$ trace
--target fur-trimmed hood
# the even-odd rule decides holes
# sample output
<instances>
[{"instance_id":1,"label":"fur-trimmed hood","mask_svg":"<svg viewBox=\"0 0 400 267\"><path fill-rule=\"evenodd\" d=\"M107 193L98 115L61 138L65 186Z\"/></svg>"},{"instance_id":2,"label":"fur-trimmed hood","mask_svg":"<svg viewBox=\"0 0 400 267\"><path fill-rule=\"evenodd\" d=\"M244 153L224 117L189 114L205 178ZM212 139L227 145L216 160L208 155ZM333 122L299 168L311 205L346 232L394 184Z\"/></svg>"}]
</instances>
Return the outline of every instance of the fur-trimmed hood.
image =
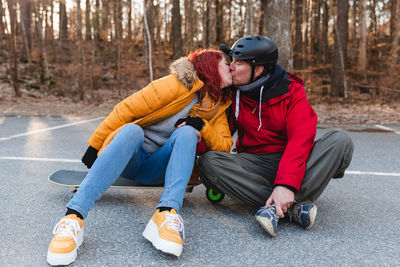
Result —
<instances>
[{"instance_id":1,"label":"fur-trimmed hood","mask_svg":"<svg viewBox=\"0 0 400 267\"><path fill-rule=\"evenodd\" d=\"M198 79L195 71L194 66L186 57L182 57L172 62L172 63L169 68L171 74L176 74L178 78L178 80L182 82L189 90L193 87L194 82Z\"/></svg>"}]
</instances>

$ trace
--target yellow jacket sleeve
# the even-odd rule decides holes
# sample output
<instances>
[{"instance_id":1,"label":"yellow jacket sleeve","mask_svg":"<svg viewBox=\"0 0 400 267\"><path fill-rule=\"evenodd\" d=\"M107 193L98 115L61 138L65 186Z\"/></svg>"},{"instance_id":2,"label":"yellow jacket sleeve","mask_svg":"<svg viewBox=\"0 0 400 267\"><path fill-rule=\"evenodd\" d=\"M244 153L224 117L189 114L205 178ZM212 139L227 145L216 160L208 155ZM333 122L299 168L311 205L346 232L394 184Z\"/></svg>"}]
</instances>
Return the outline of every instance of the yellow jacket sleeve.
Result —
<instances>
[{"instance_id":1,"label":"yellow jacket sleeve","mask_svg":"<svg viewBox=\"0 0 400 267\"><path fill-rule=\"evenodd\" d=\"M233 142L230 131L225 110L227 109L224 107L223 112L219 112L209 121L203 119L204 123L205 123L203 128L200 132L203 140L204 140L205 144L207 150L210 150L226 152L230 152Z\"/></svg>"}]
</instances>

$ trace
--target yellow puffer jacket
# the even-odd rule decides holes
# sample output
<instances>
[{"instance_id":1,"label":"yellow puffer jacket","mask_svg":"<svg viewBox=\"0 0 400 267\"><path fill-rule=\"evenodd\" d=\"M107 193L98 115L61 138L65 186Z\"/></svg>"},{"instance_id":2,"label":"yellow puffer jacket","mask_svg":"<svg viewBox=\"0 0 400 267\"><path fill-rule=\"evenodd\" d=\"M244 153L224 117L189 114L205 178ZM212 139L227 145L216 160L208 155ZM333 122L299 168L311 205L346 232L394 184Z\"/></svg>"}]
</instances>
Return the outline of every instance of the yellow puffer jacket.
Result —
<instances>
[{"instance_id":1,"label":"yellow puffer jacket","mask_svg":"<svg viewBox=\"0 0 400 267\"><path fill-rule=\"evenodd\" d=\"M185 58L180 58L170 66L171 74L163 78L154 81L144 88L130 96L115 106L113 110L97 128L88 141L89 145L98 150L100 154L122 127L130 123L136 124L142 127L148 126L171 116L179 111L191 102L198 90L203 86L203 82L197 78L193 65L190 61ZM212 150L229 152L233 143L229 129L225 111L230 106L230 102L221 104L216 114L208 121L203 118L205 124L203 128L200 132L207 150Z\"/></svg>"}]
</instances>

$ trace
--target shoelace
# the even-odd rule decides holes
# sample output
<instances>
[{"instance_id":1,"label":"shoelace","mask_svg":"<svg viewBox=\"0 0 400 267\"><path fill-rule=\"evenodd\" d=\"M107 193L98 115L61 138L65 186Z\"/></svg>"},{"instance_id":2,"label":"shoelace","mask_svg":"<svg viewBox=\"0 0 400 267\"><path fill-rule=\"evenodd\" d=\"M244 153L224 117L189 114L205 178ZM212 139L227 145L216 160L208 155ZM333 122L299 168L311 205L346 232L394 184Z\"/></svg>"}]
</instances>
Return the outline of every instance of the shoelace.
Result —
<instances>
[{"instance_id":1,"label":"shoelace","mask_svg":"<svg viewBox=\"0 0 400 267\"><path fill-rule=\"evenodd\" d=\"M262 213L266 213L270 215L271 219L272 217L273 219L278 221L279 219L279 217L276 212L273 212L272 208L275 209L275 207L276 206L272 205L270 206L266 209L265 210L263 206L260 210L263 210Z\"/></svg>"},{"instance_id":2,"label":"shoelace","mask_svg":"<svg viewBox=\"0 0 400 267\"><path fill-rule=\"evenodd\" d=\"M166 216L166 220L161 224L160 229L162 228L164 224L167 224L167 228L178 232L182 232L183 236L183 244L185 240L185 236L183 220L180 215L176 214L167 213Z\"/></svg>"},{"instance_id":3,"label":"shoelace","mask_svg":"<svg viewBox=\"0 0 400 267\"><path fill-rule=\"evenodd\" d=\"M55 226L53 230L53 234L57 234L57 236L62 237L72 237L76 243L76 247L79 248L77 238L77 234L81 229L81 228L79 224L76 220L70 219L63 219Z\"/></svg>"}]
</instances>

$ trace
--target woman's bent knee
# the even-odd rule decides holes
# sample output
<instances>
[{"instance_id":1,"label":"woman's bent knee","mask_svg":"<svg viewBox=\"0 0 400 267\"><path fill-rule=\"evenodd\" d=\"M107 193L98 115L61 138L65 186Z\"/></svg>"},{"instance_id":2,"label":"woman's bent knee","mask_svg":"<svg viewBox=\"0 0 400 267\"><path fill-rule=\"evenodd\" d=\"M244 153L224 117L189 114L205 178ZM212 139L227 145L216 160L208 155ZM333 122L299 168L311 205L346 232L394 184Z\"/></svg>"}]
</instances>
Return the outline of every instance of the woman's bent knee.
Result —
<instances>
[{"instance_id":1,"label":"woman's bent knee","mask_svg":"<svg viewBox=\"0 0 400 267\"><path fill-rule=\"evenodd\" d=\"M176 130L175 130L174 134L180 139L191 140L196 142L197 144L197 133L195 129L193 127L189 126L183 126Z\"/></svg>"}]
</instances>

